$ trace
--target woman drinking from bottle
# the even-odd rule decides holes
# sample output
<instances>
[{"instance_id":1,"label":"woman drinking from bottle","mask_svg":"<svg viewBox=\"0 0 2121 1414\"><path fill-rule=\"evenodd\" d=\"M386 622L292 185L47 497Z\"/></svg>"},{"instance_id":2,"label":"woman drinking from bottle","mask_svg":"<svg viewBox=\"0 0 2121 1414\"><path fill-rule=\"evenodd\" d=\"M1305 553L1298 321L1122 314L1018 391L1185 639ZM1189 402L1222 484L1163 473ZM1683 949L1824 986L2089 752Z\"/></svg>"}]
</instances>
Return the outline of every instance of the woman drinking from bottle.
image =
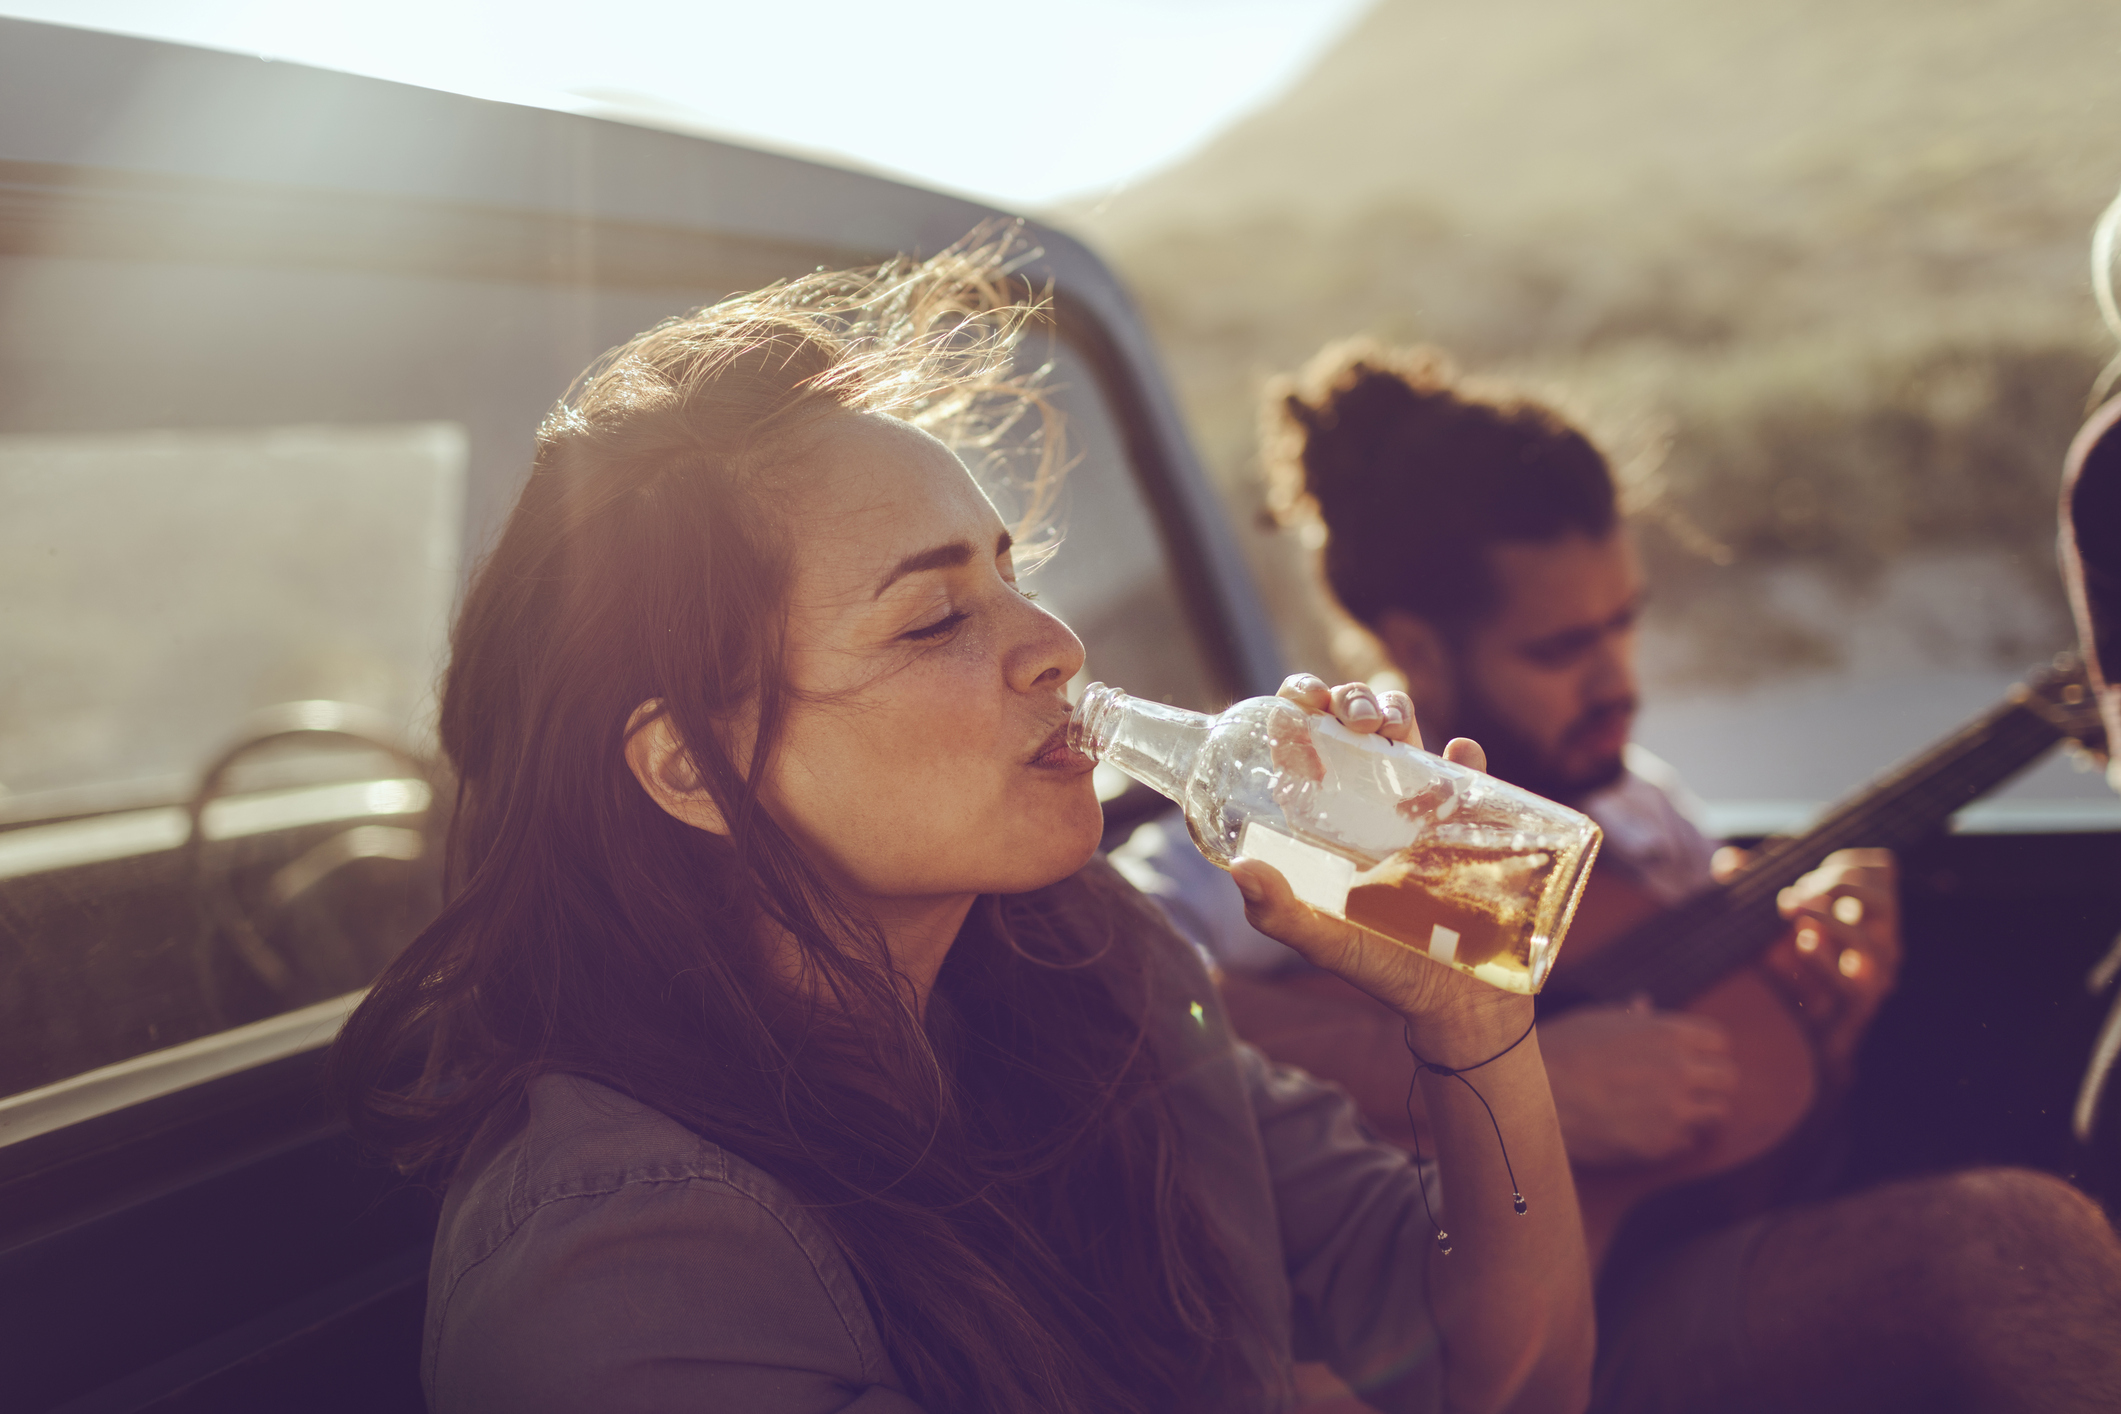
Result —
<instances>
[{"instance_id":1,"label":"woman drinking from bottle","mask_svg":"<svg viewBox=\"0 0 2121 1414\"><path fill-rule=\"evenodd\" d=\"M423 1375L433 1409L1041 1414L1293 1409L1292 1363L1326 1360L1380 1410L1580 1408L1593 1344L1583 1242L1526 998L1501 992L1305 909L1266 867L1239 866L1258 926L1399 1010L1421 1054L1445 1070L1422 1078L1439 1152L1427 1171L1366 1136L1346 1098L1235 1043L1197 956L1095 857L1102 822L1086 761L1063 740L1082 645L1018 588L1012 536L951 447L1037 399L1011 371L1015 335L1038 312L1011 294L994 247L782 284L658 326L599 361L543 426L531 479L464 605L443 690L441 737L459 779L446 909L379 982L340 1040L333 1071L359 1132L448 1188L428 1291ZM1301 680L1285 690L1357 730L1413 737L1407 702Z\"/></svg>"}]
</instances>

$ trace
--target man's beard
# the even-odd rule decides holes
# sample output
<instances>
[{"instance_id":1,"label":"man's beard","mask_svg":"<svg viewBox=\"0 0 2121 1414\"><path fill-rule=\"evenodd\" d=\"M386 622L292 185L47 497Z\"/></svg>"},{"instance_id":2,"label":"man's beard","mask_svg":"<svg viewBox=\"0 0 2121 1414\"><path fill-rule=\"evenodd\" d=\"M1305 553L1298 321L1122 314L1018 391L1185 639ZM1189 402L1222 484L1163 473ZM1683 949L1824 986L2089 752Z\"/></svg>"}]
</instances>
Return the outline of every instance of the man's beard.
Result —
<instances>
[{"instance_id":1,"label":"man's beard","mask_svg":"<svg viewBox=\"0 0 2121 1414\"><path fill-rule=\"evenodd\" d=\"M1625 761L1618 753L1572 775L1563 771L1558 757L1575 740L1606 727L1616 715L1632 715L1637 705L1632 699L1598 706L1572 723L1563 733L1558 751L1550 753L1510 723L1495 704L1469 683L1462 683L1455 732L1479 743L1486 753L1488 773L1539 795L1564 803L1577 800L1617 781L1625 771Z\"/></svg>"}]
</instances>

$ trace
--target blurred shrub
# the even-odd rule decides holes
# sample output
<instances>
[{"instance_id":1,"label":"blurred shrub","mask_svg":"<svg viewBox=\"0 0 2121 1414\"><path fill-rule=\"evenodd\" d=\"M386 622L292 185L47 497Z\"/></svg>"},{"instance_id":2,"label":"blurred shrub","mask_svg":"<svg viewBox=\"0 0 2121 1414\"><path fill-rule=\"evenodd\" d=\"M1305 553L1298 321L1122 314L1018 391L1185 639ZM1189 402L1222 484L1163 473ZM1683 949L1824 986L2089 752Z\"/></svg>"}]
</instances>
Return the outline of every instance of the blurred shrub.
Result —
<instances>
[{"instance_id":1,"label":"blurred shrub","mask_svg":"<svg viewBox=\"0 0 2121 1414\"><path fill-rule=\"evenodd\" d=\"M1396 204L1325 225L1288 212L1208 227L1179 224L1132 234L1112 251L1156 330L1210 466L1241 521L1256 521L1255 397L1265 378L1348 333L1444 344L1471 369L1515 376L1591 425L1622 468L1656 578L1651 624L1682 641L1662 668L1671 679L1734 684L1791 668L1834 666L1846 650L1834 625L1771 606L1762 577L1803 570L1858 604L1888 566L1905 558L1970 551L2001 560L2059 634L2062 602L2053 569L2054 497L2062 457L2105 353L2082 283L2080 244L2056 231L2013 245L1987 229L1961 240L1909 213L1874 209L1861 239L1737 229L1703 218L1632 227L1608 221L1503 234L1466 230L1432 209ZM1302 553L1255 526L1251 550L1298 656L1329 652L1335 634ZM2054 646L2001 635L1986 650L1996 666L2017 667Z\"/></svg>"}]
</instances>

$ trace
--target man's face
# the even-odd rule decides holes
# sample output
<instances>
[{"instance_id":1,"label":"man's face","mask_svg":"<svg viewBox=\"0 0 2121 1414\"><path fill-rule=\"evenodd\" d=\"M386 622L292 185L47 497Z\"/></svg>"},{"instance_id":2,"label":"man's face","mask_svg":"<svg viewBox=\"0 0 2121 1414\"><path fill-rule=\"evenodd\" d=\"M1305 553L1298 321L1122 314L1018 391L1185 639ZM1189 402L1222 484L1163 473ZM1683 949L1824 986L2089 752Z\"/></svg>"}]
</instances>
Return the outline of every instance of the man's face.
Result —
<instances>
[{"instance_id":1,"label":"man's face","mask_svg":"<svg viewBox=\"0 0 2121 1414\"><path fill-rule=\"evenodd\" d=\"M1628 536L1618 529L1598 540L1576 531L1548 542L1504 542L1488 547L1489 563L1499 594L1497 607L1467 633L1456 656L1456 732L1481 741L1494 774L1552 798L1573 799L1618 779L1637 704L1634 662L1635 632L1644 590L1643 572Z\"/></svg>"}]
</instances>

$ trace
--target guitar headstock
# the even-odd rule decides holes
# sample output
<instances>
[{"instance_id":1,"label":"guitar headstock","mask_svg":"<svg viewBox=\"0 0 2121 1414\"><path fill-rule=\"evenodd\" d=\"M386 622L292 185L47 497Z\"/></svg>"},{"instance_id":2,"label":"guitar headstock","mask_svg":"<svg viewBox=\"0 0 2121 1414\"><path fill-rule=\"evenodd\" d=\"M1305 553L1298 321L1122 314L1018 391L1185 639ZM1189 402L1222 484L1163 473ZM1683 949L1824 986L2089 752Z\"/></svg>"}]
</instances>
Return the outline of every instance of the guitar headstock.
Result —
<instances>
[{"instance_id":1,"label":"guitar headstock","mask_svg":"<svg viewBox=\"0 0 2121 1414\"><path fill-rule=\"evenodd\" d=\"M2011 700L2043 717L2062 734L2103 760L2110 751L2093 691L2082 660L2074 653L2059 653L2049 667L2011 690Z\"/></svg>"}]
</instances>

